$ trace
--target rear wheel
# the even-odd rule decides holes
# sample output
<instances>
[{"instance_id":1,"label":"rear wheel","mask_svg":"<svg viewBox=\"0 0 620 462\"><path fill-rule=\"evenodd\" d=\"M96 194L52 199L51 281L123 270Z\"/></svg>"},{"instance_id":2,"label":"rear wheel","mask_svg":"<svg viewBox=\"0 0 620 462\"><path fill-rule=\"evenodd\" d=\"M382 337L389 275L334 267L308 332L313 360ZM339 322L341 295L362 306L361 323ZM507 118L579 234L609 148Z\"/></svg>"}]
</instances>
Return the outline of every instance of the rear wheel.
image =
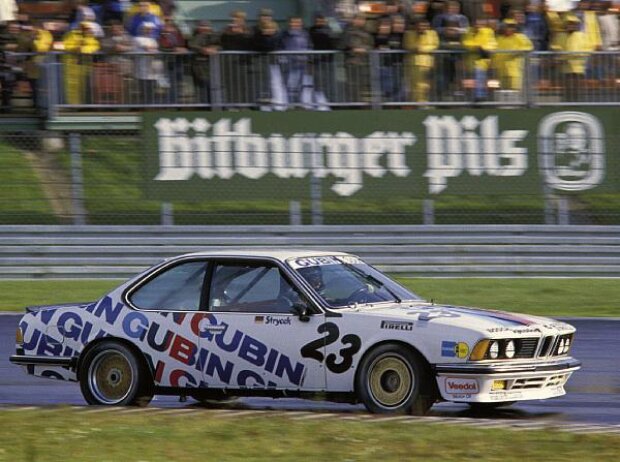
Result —
<instances>
[{"instance_id":1,"label":"rear wheel","mask_svg":"<svg viewBox=\"0 0 620 462\"><path fill-rule=\"evenodd\" d=\"M361 362L359 372L356 378L356 388L360 399L369 411L376 413L398 414L409 413L416 415L423 415L429 410L435 400L430 392L430 376L424 363L411 351L401 346L388 344L380 346L371 351Z\"/></svg>"},{"instance_id":2,"label":"rear wheel","mask_svg":"<svg viewBox=\"0 0 620 462\"><path fill-rule=\"evenodd\" d=\"M145 365L129 347L117 342L105 342L97 345L87 352L83 360L78 374L82 393L87 403L95 405L127 405L146 406L151 400L153 396L153 383L150 375Z\"/></svg>"}]
</instances>

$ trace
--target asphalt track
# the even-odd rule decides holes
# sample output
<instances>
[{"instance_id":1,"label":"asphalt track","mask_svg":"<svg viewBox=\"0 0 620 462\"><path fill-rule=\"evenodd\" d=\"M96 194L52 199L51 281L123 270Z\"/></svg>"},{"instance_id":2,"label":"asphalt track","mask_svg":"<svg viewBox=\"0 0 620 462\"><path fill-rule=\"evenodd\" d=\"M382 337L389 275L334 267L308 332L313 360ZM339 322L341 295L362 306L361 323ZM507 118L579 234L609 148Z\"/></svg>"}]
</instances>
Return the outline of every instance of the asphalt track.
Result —
<instances>
[{"instance_id":1,"label":"asphalt track","mask_svg":"<svg viewBox=\"0 0 620 462\"><path fill-rule=\"evenodd\" d=\"M582 369L573 375L567 386L568 393L563 397L548 400L532 401L482 415L471 410L465 404L439 403L432 408L430 415L455 418L482 417L548 422L573 424L620 425L620 320L598 319L569 320L577 329L577 336L571 354L582 361ZM66 383L29 376L20 368L9 363L8 358L14 351L14 333L20 315L1 314L0 319L0 406L12 406L86 405L76 383ZM274 409L284 411L349 412L364 412L364 407L296 399L245 398L229 406L244 409ZM176 397L155 397L151 406L171 408L180 408L196 406L192 399L182 404Z\"/></svg>"}]
</instances>

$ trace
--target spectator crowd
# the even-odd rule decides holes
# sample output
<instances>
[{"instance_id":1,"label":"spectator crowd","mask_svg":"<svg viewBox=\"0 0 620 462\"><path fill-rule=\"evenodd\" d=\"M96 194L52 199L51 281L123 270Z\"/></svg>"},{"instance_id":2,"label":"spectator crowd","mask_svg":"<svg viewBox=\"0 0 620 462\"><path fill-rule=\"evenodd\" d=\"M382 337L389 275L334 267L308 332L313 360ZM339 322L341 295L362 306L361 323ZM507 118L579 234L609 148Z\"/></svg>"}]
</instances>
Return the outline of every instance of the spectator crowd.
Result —
<instances>
[{"instance_id":1,"label":"spectator crowd","mask_svg":"<svg viewBox=\"0 0 620 462\"><path fill-rule=\"evenodd\" d=\"M344 84L339 100L348 103L367 103L378 91L382 101L422 103L437 100L437 94L458 96L466 91L473 102L487 101L493 88L521 93L525 81L526 53L532 51L564 52L528 67L538 85L544 85L551 70L561 77L563 95L567 101L579 101L586 79L618 81L618 56L620 35L619 2L582 0L570 8L553 9L556 2L528 0L433 1L389 0L366 9L352 1L316 1L318 12L309 26L299 16L290 17L285 25L275 22L273 12L263 8L251 22L242 10L232 11L229 23L218 32L207 20L195 21L189 34L175 22L175 0L144 1L100 0L96 3L79 0L71 4L65 20L33 20L17 11L0 16L6 20L0 25L0 82L3 111L10 110L17 86L28 85L34 101L40 103L41 77L57 82L60 101L72 105L115 101L140 105L185 103L187 82L191 81L192 102L203 105L214 102L213 87L219 87L221 101L268 110L282 110L292 106L328 111L338 79ZM46 53L59 51L58 66L46 66ZM125 94L132 90L139 95L134 101ZM339 63L344 73L333 72ZM212 57L220 55L216 69ZM214 85L214 74L220 82Z\"/></svg>"}]
</instances>

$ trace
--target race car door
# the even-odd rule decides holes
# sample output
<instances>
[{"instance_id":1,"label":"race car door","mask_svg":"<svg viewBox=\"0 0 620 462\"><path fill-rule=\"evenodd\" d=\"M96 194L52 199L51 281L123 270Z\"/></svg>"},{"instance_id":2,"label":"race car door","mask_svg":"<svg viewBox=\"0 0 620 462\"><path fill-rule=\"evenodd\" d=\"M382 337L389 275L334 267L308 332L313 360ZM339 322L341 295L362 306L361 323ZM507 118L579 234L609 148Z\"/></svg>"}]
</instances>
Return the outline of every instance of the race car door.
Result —
<instances>
[{"instance_id":1,"label":"race car door","mask_svg":"<svg viewBox=\"0 0 620 462\"><path fill-rule=\"evenodd\" d=\"M322 360L302 355L302 347L314 341L321 355L323 335L318 332L318 327L324 322L324 314L312 307L307 299L286 274L273 261L245 259L219 259L212 262L204 303L207 313L201 329L205 332L201 340L201 362L205 385L214 388L245 388L325 391L326 378ZM296 314L292 311L303 307L308 308L310 312L308 316Z\"/></svg>"}]
</instances>

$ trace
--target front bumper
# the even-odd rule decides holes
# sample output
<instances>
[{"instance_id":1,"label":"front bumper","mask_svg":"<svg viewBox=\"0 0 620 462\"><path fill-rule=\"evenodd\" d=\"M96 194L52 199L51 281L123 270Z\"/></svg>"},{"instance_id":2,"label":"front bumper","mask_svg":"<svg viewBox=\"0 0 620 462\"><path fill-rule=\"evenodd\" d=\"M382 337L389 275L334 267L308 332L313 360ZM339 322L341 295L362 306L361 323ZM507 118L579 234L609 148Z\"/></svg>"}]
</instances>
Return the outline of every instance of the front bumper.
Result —
<instances>
[{"instance_id":1,"label":"front bumper","mask_svg":"<svg viewBox=\"0 0 620 462\"><path fill-rule=\"evenodd\" d=\"M554 361L535 363L530 362L519 364L500 362L481 364L477 363L457 364L439 364L434 367L436 374L437 384L443 398L448 401L467 402L498 402L543 399L565 395L564 385L573 373L580 368L581 362L569 357Z\"/></svg>"}]
</instances>

